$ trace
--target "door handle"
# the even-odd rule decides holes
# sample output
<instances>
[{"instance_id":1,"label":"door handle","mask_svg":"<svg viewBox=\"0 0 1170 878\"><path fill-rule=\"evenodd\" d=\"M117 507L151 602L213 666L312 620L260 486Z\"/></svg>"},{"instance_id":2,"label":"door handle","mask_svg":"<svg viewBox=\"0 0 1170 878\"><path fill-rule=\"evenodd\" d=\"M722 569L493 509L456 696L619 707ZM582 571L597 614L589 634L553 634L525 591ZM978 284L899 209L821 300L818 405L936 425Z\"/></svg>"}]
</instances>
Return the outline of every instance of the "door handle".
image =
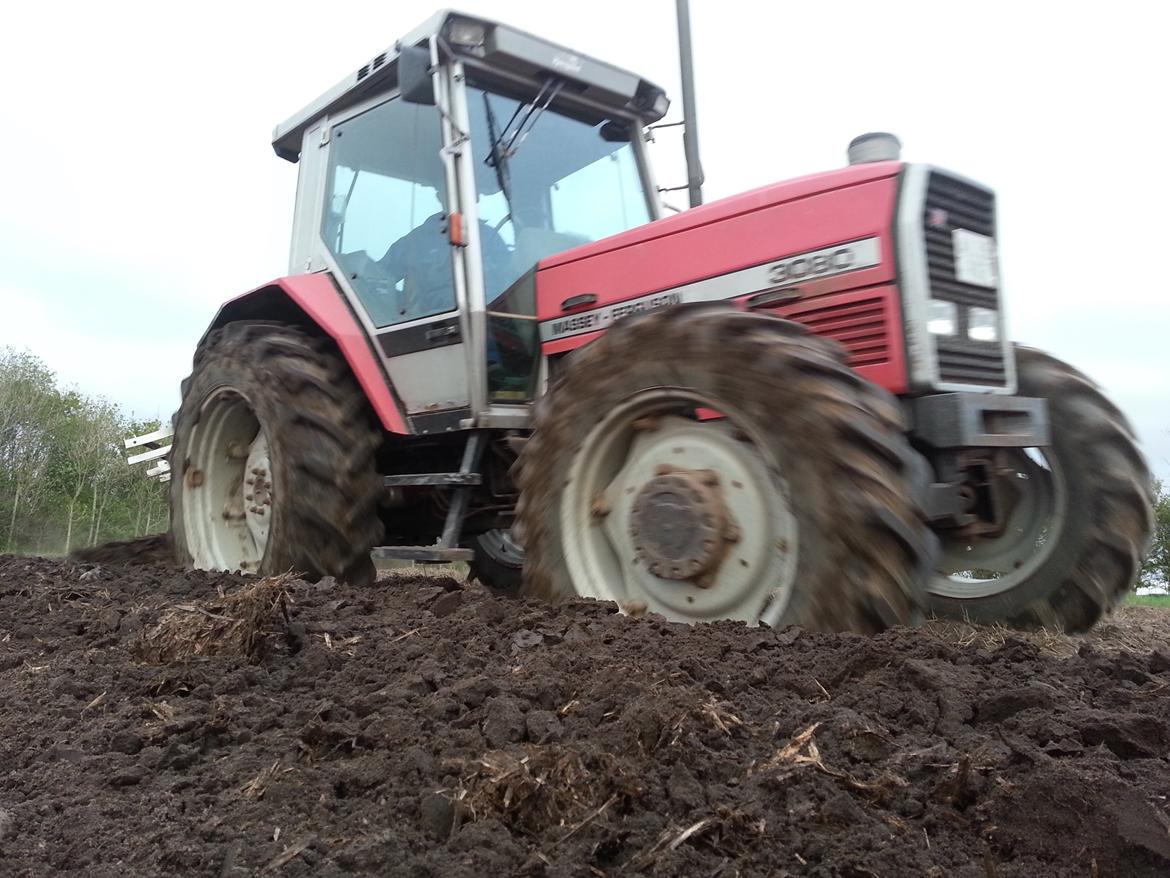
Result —
<instances>
[{"instance_id":1,"label":"door handle","mask_svg":"<svg viewBox=\"0 0 1170 878\"><path fill-rule=\"evenodd\" d=\"M598 295L591 293L584 293L567 298L561 302L561 311L568 311L582 306L595 304L598 300Z\"/></svg>"},{"instance_id":2,"label":"door handle","mask_svg":"<svg viewBox=\"0 0 1170 878\"><path fill-rule=\"evenodd\" d=\"M752 310L780 305L799 300L803 294L799 287L784 287L765 290L750 296L746 299L747 308Z\"/></svg>"},{"instance_id":3,"label":"door handle","mask_svg":"<svg viewBox=\"0 0 1170 878\"><path fill-rule=\"evenodd\" d=\"M424 334L425 339L429 341L434 341L453 336L458 334L459 330L458 326L454 325L450 325L442 327L427 330Z\"/></svg>"}]
</instances>

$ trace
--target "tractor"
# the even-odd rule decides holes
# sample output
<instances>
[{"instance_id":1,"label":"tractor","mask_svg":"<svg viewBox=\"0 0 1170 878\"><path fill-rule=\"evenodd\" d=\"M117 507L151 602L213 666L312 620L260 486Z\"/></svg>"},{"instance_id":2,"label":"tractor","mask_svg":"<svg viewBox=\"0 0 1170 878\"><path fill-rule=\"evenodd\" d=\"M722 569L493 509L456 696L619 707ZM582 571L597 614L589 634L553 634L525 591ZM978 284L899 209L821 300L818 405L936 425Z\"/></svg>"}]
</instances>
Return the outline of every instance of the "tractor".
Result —
<instances>
[{"instance_id":1,"label":"tractor","mask_svg":"<svg viewBox=\"0 0 1170 878\"><path fill-rule=\"evenodd\" d=\"M273 132L274 153L299 167L288 274L224 304L201 339L173 421L170 492L173 549L193 567L372 583L377 559L465 563L486 586L557 600L581 595L687 622L718 620L869 632L935 615L1075 631L1088 628L1130 589L1151 532L1151 479L1128 422L1089 378L1046 353L1011 343L1004 323L994 191L957 173L901 160L896 137L868 134L850 144L848 165L665 215L647 153L647 133L668 111L664 90L635 74L498 22L443 11L370 60Z\"/></svg>"}]
</instances>

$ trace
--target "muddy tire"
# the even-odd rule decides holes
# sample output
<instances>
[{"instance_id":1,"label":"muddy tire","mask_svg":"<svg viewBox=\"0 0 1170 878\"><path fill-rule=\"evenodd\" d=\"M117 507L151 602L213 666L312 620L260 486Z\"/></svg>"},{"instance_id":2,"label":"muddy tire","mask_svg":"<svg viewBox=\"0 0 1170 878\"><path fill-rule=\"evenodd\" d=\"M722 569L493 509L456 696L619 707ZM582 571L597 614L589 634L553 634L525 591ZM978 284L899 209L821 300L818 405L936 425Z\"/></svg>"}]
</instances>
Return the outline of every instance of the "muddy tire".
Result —
<instances>
[{"instance_id":1,"label":"muddy tire","mask_svg":"<svg viewBox=\"0 0 1170 878\"><path fill-rule=\"evenodd\" d=\"M929 609L936 615L980 622L1004 622L1020 628L1044 627L1070 632L1085 631L1120 602L1135 583L1153 528L1151 477L1130 424L1093 381L1069 365L1039 350L1017 345L1016 352L1020 396L1045 398L1048 402L1052 444L1025 457L1017 451L1020 472L1015 484L1026 486L1019 507L1027 513L999 540L1015 537L1018 547L1006 546L997 554L995 544L960 546L943 534L940 569L930 585ZM978 559L971 566L1004 570L993 577L955 575L966 568L964 557ZM979 557L999 559L998 566L978 562Z\"/></svg>"},{"instance_id":2,"label":"muddy tire","mask_svg":"<svg viewBox=\"0 0 1170 878\"><path fill-rule=\"evenodd\" d=\"M205 569L236 569L268 575L291 571L313 578L330 575L355 584L372 583L375 573L369 550L381 541L382 527L376 510L382 484L374 462L381 438L366 399L340 355L328 340L309 336L296 327L277 323L239 322L211 332L195 354L193 372L182 385L182 404L175 416L170 499L173 542L180 562Z\"/></svg>"},{"instance_id":3,"label":"muddy tire","mask_svg":"<svg viewBox=\"0 0 1170 878\"><path fill-rule=\"evenodd\" d=\"M513 540L508 532L503 530L493 530L473 537L467 544L475 552L474 557L469 566L469 578L477 579L486 586L502 593L515 593L519 591L522 581L522 572L524 564L524 553Z\"/></svg>"},{"instance_id":4,"label":"muddy tire","mask_svg":"<svg viewBox=\"0 0 1170 878\"><path fill-rule=\"evenodd\" d=\"M918 621L935 546L911 489L911 453L896 400L846 367L840 347L791 322L713 305L694 305L627 319L575 354L559 380L536 406L534 432L518 462L518 532L527 554L522 592L555 600L579 595L614 600L629 612L650 611L688 622L731 618L774 625L799 624L812 629L870 631ZM695 515L673 504L683 494L700 500ZM701 418L703 408L723 414L721 421ZM693 524L699 541L690 541L684 520Z\"/></svg>"}]
</instances>

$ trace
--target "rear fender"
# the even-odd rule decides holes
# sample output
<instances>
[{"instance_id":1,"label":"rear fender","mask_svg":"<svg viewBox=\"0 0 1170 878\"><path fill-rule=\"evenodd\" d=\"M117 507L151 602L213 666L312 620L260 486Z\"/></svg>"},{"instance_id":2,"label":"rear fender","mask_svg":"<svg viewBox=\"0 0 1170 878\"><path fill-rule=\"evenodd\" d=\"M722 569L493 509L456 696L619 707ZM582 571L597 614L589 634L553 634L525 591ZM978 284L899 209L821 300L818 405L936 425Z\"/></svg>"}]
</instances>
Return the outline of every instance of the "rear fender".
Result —
<instances>
[{"instance_id":1,"label":"rear fender","mask_svg":"<svg viewBox=\"0 0 1170 878\"><path fill-rule=\"evenodd\" d=\"M279 278L231 300L222 306L204 335L229 323L244 320L277 320L320 332L330 337L338 347L386 431L401 435L411 433L388 378L372 348L369 339L329 275L321 273Z\"/></svg>"}]
</instances>

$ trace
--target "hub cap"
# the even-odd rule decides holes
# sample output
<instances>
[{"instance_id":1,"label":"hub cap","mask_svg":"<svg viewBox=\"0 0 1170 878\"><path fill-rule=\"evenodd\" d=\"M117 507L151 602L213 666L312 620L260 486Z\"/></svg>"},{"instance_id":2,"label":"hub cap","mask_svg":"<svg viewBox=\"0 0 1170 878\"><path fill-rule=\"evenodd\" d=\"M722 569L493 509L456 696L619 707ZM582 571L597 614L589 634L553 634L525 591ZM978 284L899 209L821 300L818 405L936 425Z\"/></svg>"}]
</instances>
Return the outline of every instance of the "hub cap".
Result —
<instances>
[{"instance_id":1,"label":"hub cap","mask_svg":"<svg viewBox=\"0 0 1170 878\"><path fill-rule=\"evenodd\" d=\"M797 561L797 527L778 462L741 425L747 421L724 407L684 389L662 388L637 394L613 411L592 430L573 459L560 510L565 557L577 593L615 601L627 611L649 610L679 621L730 619L776 624L788 604ZM723 418L699 422L693 412L700 408L720 409Z\"/></svg>"},{"instance_id":2,"label":"hub cap","mask_svg":"<svg viewBox=\"0 0 1170 878\"><path fill-rule=\"evenodd\" d=\"M629 529L637 557L646 565L649 572L661 578L679 580L697 579L711 568L724 544L725 506L712 489L719 482L713 472L704 477L693 471L680 470L658 476L645 483L631 509Z\"/></svg>"},{"instance_id":3,"label":"hub cap","mask_svg":"<svg viewBox=\"0 0 1170 878\"><path fill-rule=\"evenodd\" d=\"M191 434L187 469L183 475L182 502L185 542L198 569L258 571L267 548L276 490L270 459L268 439L246 397L234 388L218 388L203 404L198 421Z\"/></svg>"}]
</instances>

